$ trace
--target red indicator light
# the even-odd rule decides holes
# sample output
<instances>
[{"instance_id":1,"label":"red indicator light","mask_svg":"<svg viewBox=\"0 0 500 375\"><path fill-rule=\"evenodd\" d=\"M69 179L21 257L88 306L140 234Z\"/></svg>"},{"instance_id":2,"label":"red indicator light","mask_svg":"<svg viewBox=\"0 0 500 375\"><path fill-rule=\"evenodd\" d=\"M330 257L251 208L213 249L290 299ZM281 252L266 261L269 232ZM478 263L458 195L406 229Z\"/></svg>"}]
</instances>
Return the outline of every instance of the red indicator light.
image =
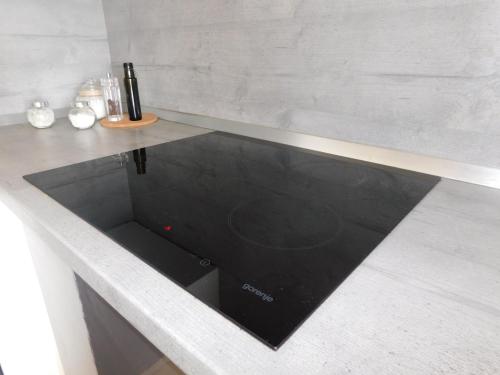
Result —
<instances>
[{"instance_id":1,"label":"red indicator light","mask_svg":"<svg viewBox=\"0 0 500 375\"><path fill-rule=\"evenodd\" d=\"M165 226L162 228L166 231L171 231L172 230L172 226L168 225L166 226Z\"/></svg>"}]
</instances>

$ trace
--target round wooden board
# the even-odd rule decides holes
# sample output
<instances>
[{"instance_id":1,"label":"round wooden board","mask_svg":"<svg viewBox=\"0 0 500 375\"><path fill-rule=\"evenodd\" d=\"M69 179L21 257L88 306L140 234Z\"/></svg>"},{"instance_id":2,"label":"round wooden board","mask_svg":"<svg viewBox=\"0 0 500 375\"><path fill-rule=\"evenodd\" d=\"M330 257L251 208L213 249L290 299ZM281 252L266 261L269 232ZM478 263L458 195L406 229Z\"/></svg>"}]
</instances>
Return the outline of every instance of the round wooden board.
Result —
<instances>
[{"instance_id":1,"label":"round wooden board","mask_svg":"<svg viewBox=\"0 0 500 375\"><path fill-rule=\"evenodd\" d=\"M124 117L122 120L113 122L108 120L105 118L99 121L101 125L107 128L137 128L150 125L155 123L159 119L156 115L152 113L142 113L142 119L137 121L130 121L128 117L128 113L124 113Z\"/></svg>"}]
</instances>

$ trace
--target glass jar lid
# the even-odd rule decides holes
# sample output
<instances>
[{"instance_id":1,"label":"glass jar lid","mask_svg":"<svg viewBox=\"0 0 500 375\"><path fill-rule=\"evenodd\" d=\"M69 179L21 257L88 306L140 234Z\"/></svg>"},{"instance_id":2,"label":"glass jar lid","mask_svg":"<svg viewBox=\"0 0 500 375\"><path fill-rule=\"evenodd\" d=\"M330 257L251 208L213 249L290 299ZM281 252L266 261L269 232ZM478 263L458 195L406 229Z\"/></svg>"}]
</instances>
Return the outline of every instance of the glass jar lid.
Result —
<instances>
[{"instance_id":1,"label":"glass jar lid","mask_svg":"<svg viewBox=\"0 0 500 375\"><path fill-rule=\"evenodd\" d=\"M102 94L101 86L99 82L97 80L93 79L89 79L82 85L79 91L79 96L101 96Z\"/></svg>"},{"instance_id":2,"label":"glass jar lid","mask_svg":"<svg viewBox=\"0 0 500 375\"><path fill-rule=\"evenodd\" d=\"M36 100L32 102L32 107L35 108L45 108L49 106L49 105L48 101L44 100Z\"/></svg>"},{"instance_id":3,"label":"glass jar lid","mask_svg":"<svg viewBox=\"0 0 500 375\"><path fill-rule=\"evenodd\" d=\"M84 108L89 107L89 103L87 101L83 101L79 100L80 101L75 101L72 106L74 108Z\"/></svg>"}]
</instances>

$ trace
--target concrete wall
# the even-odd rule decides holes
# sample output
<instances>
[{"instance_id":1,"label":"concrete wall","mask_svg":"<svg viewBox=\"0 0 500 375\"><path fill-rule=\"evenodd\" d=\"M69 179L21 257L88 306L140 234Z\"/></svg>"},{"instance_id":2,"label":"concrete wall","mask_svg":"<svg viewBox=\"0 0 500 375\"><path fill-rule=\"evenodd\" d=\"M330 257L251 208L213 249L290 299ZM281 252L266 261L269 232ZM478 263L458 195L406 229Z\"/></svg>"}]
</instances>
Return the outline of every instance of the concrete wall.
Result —
<instances>
[{"instance_id":1,"label":"concrete wall","mask_svg":"<svg viewBox=\"0 0 500 375\"><path fill-rule=\"evenodd\" d=\"M305 133L405 150L482 165L500 167L500 80L498 75L500 46L500 0L423 0L412 2L405 0L210 0L202 2L194 0L151 0L139 1L103 0L112 60L117 72L121 73L120 62L132 60L137 67L143 103L155 107L283 128Z\"/></svg>"},{"instance_id":2,"label":"concrete wall","mask_svg":"<svg viewBox=\"0 0 500 375\"><path fill-rule=\"evenodd\" d=\"M15 114L24 113L33 99L40 97L48 100L52 108L67 108L74 98L81 83L90 76L100 76L109 69L109 49L107 41L105 24L100 0L73 0L69 1L49 0L44 1L34 0L0 0L0 125L15 122L25 118Z\"/></svg>"}]
</instances>

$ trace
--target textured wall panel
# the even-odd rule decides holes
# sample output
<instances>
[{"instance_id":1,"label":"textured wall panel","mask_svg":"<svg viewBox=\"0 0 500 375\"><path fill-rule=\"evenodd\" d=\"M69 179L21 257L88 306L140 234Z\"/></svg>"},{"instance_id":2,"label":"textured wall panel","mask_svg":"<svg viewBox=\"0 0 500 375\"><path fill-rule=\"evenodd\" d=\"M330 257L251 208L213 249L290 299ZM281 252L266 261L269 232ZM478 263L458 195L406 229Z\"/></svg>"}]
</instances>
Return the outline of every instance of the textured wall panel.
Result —
<instances>
[{"instance_id":1,"label":"textured wall panel","mask_svg":"<svg viewBox=\"0 0 500 375\"><path fill-rule=\"evenodd\" d=\"M500 167L500 81L498 75L500 48L500 0L426 0L411 2L404 0L210 0L201 2L193 0L157 0L133 1L103 0L113 65L120 75L123 60L131 60L137 65L143 103L155 107L283 128L305 133L427 154L476 164Z\"/></svg>"},{"instance_id":2,"label":"textured wall panel","mask_svg":"<svg viewBox=\"0 0 500 375\"><path fill-rule=\"evenodd\" d=\"M1 120L12 118L11 114L24 113L32 100L40 97L49 100L52 108L67 108L77 93L78 88L85 79L94 76L99 77L109 69L110 58L101 0L72 0L68 1L48 0L43 1L35 0L0 0L0 124L8 122Z\"/></svg>"}]
</instances>

